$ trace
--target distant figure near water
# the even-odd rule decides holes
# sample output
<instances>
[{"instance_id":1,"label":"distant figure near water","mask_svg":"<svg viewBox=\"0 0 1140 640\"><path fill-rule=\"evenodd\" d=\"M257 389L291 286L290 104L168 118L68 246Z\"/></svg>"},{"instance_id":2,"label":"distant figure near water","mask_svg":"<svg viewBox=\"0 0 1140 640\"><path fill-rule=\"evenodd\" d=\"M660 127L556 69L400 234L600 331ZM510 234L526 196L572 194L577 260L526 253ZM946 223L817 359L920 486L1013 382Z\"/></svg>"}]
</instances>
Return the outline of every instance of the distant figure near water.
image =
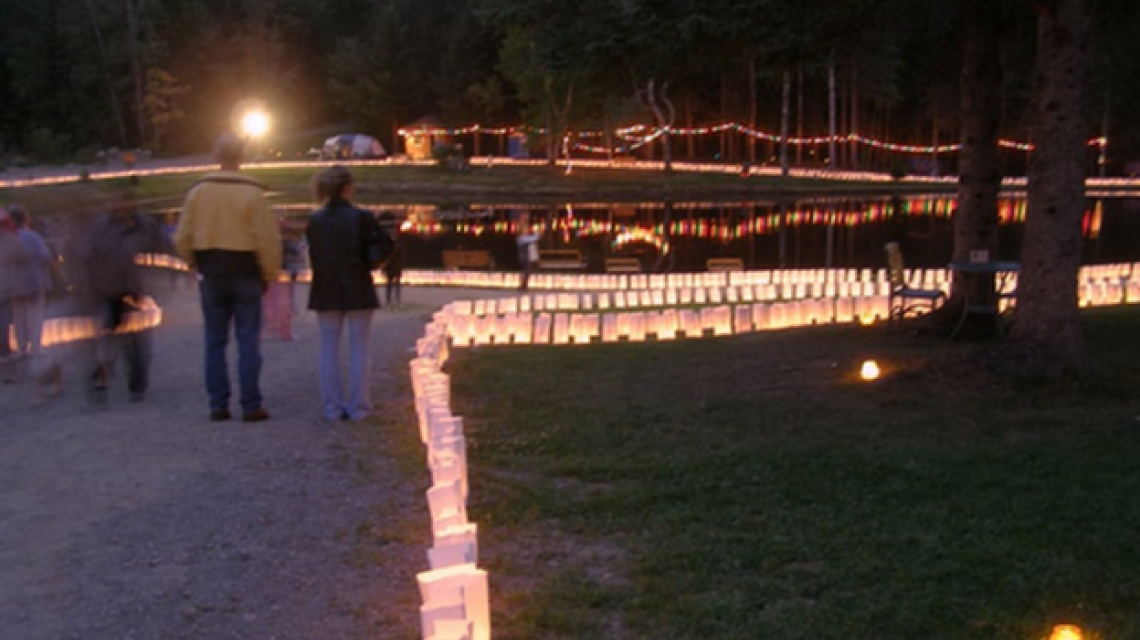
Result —
<instances>
[{"instance_id":1,"label":"distant figure near water","mask_svg":"<svg viewBox=\"0 0 1140 640\"><path fill-rule=\"evenodd\" d=\"M527 290L530 277L539 261L538 248L539 235L531 228L529 215L521 214L518 219L517 237L518 257L520 265L520 290Z\"/></svg>"}]
</instances>

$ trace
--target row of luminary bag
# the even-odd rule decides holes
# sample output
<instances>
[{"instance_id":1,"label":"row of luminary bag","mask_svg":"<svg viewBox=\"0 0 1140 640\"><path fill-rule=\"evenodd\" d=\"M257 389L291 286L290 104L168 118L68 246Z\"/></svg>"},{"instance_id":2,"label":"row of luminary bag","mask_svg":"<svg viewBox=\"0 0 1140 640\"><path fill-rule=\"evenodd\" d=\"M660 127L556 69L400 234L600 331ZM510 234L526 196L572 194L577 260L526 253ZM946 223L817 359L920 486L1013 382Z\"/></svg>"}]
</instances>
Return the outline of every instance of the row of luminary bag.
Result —
<instances>
[{"instance_id":1,"label":"row of luminary bag","mask_svg":"<svg viewBox=\"0 0 1140 640\"><path fill-rule=\"evenodd\" d=\"M468 520L466 507L469 490L467 471L466 441L461 417L453 415L450 409L450 378L441 370L449 354L446 331L437 313L437 319L425 327L425 335L416 342L416 357L409 363L420 439L425 447L427 465L431 475L431 486L426 493L432 531L432 546L427 550L428 570L416 575L422 601L420 611L423 639L428 640L490 640L490 612L487 572L478 566L477 525Z\"/></svg>"}]
</instances>

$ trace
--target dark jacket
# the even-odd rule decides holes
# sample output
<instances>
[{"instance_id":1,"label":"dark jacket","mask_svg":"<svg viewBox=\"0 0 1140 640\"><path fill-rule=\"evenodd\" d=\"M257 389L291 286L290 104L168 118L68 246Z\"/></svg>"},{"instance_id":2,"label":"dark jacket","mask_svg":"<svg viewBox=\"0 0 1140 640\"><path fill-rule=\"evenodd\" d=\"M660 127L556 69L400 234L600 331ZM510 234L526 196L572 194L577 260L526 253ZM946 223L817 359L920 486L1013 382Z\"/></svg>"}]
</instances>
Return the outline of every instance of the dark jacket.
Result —
<instances>
[{"instance_id":1,"label":"dark jacket","mask_svg":"<svg viewBox=\"0 0 1140 640\"><path fill-rule=\"evenodd\" d=\"M346 311L378 308L379 303L367 261L367 246L369 234L384 233L371 213L355 207L343 199L335 199L312 215L305 234L309 245L312 279L308 308L317 311Z\"/></svg>"},{"instance_id":2,"label":"dark jacket","mask_svg":"<svg viewBox=\"0 0 1140 640\"><path fill-rule=\"evenodd\" d=\"M113 214L100 214L91 219L86 227L74 229L64 250L68 279L80 293L110 300L115 300L127 295L137 296L144 293L142 270L135 260L139 254L169 252L169 243L154 219L142 214L121 212Z\"/></svg>"}]
</instances>

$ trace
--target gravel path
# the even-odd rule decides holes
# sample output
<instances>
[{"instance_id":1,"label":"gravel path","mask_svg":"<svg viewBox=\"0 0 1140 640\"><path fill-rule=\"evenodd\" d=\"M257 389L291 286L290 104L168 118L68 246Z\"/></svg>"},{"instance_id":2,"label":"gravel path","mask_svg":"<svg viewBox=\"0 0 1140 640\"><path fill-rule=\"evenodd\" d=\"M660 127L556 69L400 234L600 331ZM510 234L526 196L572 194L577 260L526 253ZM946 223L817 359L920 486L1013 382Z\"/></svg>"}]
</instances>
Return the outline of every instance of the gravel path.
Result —
<instances>
[{"instance_id":1,"label":"gravel path","mask_svg":"<svg viewBox=\"0 0 1140 640\"><path fill-rule=\"evenodd\" d=\"M152 385L146 401L129 404L122 374L113 380L107 407L94 409L85 400L72 346L65 367L65 395L36 403L30 382L0 386L0 636L3 640L202 639L409 639L419 637L416 573L425 569L430 530L424 493L429 481L412 420L407 364L413 346L434 311L450 298L487 295L456 290L406 288L403 308L377 312L373 336L373 400L386 417L355 424L326 422L319 417L316 380L317 342L315 315L304 311L295 322L296 341L264 342L263 390L272 419L260 424L210 423L202 377L202 330L196 295L187 279L172 290L164 277L154 295L164 309L164 323L156 332Z\"/></svg>"}]
</instances>

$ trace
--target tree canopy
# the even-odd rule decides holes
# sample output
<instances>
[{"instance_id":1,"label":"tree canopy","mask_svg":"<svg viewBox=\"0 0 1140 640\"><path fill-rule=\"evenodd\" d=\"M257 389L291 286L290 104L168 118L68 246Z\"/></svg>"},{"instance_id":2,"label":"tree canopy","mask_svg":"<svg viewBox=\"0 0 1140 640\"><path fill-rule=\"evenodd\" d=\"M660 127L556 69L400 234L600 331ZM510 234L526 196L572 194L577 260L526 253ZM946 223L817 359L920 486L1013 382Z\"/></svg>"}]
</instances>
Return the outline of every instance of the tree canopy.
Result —
<instances>
[{"instance_id":1,"label":"tree canopy","mask_svg":"<svg viewBox=\"0 0 1140 640\"><path fill-rule=\"evenodd\" d=\"M794 122L789 133L815 136L849 133L921 146L957 142L961 132L957 114L961 24L957 0L847 0L827 3L792 0L584 0L570 3L553 0L341 0L335 3L299 0L0 0L6 28L0 35L0 87L7 99L0 113L0 156L58 160L103 147L144 147L170 153L201 150L228 121L231 107L243 99L258 98L271 105L279 130L300 134L344 126L370 133L393 146L396 127L428 114L451 126L527 124L566 131L656 122L652 104L637 99L653 81L658 107L669 106L675 127L735 122L773 133ZM1140 22L1140 7L1128 2L1100 2L1093 20L1090 100L1085 115L1088 138L1110 133L1109 172L1120 173L1140 152L1140 127L1128 117L1139 85L1140 41L1131 36ZM1026 141L1030 135L1030 85L1035 46L1035 21L1026 18L1004 30L994 64L1004 67L999 137ZM684 153L700 158L749 159L741 143L723 137L712 143L685 143ZM874 148L850 149L834 160L840 166L874 161ZM1032 0L1014 0L1010 14L1032 15ZM803 107L788 108L791 90Z\"/></svg>"}]
</instances>

